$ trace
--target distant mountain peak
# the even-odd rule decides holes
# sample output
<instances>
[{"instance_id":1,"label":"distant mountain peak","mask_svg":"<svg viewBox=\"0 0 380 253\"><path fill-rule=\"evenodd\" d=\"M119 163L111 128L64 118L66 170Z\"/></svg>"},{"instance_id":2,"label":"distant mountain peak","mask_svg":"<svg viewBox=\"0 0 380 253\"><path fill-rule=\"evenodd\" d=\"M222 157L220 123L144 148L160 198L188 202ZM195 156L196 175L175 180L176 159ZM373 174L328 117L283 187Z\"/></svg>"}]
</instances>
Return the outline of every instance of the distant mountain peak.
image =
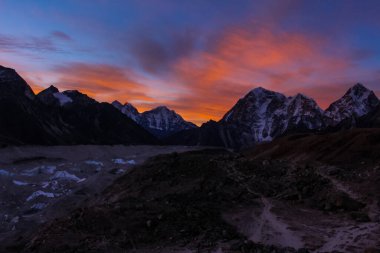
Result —
<instances>
[{"instance_id":1,"label":"distant mountain peak","mask_svg":"<svg viewBox=\"0 0 380 253\"><path fill-rule=\"evenodd\" d=\"M355 85L350 88L351 89L355 89L370 90L361 83L356 83Z\"/></svg>"},{"instance_id":2,"label":"distant mountain peak","mask_svg":"<svg viewBox=\"0 0 380 253\"><path fill-rule=\"evenodd\" d=\"M116 100L113 103L112 101L112 105L126 115L131 119L137 123L139 123L141 119L141 116L137 109L130 103L128 102L124 103L124 105L120 102Z\"/></svg>"},{"instance_id":3,"label":"distant mountain peak","mask_svg":"<svg viewBox=\"0 0 380 253\"><path fill-rule=\"evenodd\" d=\"M43 90L39 93L38 92L37 98L43 103L47 105L58 105L62 106L73 101L72 99L63 93L61 92L59 92L58 88L52 85L49 86L49 87Z\"/></svg>"},{"instance_id":4,"label":"distant mountain peak","mask_svg":"<svg viewBox=\"0 0 380 253\"><path fill-rule=\"evenodd\" d=\"M325 114L326 118L330 125L336 125L346 119L353 119L358 118L370 112L379 104L379 100L374 93L374 92L364 86L363 84L358 83L348 89L344 96L334 102L326 109Z\"/></svg>"},{"instance_id":5,"label":"distant mountain peak","mask_svg":"<svg viewBox=\"0 0 380 253\"><path fill-rule=\"evenodd\" d=\"M181 116L174 111L165 106L159 106L151 110L140 113L138 111L132 104L126 102L123 106L119 101L113 101L112 105L140 125L150 132L158 137L165 137L171 134L184 130L195 128L198 126L190 122L185 121Z\"/></svg>"},{"instance_id":6,"label":"distant mountain peak","mask_svg":"<svg viewBox=\"0 0 380 253\"><path fill-rule=\"evenodd\" d=\"M139 113L136 107L134 107L131 103L127 102L126 102L123 107L125 109L123 110L128 110L134 113L135 114L139 114Z\"/></svg>"},{"instance_id":7,"label":"distant mountain peak","mask_svg":"<svg viewBox=\"0 0 380 253\"><path fill-rule=\"evenodd\" d=\"M32 100L36 97L34 93L30 87L25 81L14 69L5 67L4 66L0 66L0 97L4 96L5 97L14 97L25 96L29 99Z\"/></svg>"},{"instance_id":8,"label":"distant mountain peak","mask_svg":"<svg viewBox=\"0 0 380 253\"><path fill-rule=\"evenodd\" d=\"M48 88L40 92L40 93L45 92L51 93L55 93L59 92L58 88L53 85L50 85Z\"/></svg>"},{"instance_id":9,"label":"distant mountain peak","mask_svg":"<svg viewBox=\"0 0 380 253\"><path fill-rule=\"evenodd\" d=\"M301 93L297 93L293 98L297 99L301 99L314 100L312 98Z\"/></svg>"},{"instance_id":10,"label":"distant mountain peak","mask_svg":"<svg viewBox=\"0 0 380 253\"><path fill-rule=\"evenodd\" d=\"M255 96L267 94L276 93L276 92L269 90L260 86L258 87L257 87L251 90L247 95L257 95Z\"/></svg>"},{"instance_id":11,"label":"distant mountain peak","mask_svg":"<svg viewBox=\"0 0 380 253\"><path fill-rule=\"evenodd\" d=\"M7 81L18 80L22 79L14 69L1 66L0 67L0 80L3 81Z\"/></svg>"},{"instance_id":12,"label":"distant mountain peak","mask_svg":"<svg viewBox=\"0 0 380 253\"><path fill-rule=\"evenodd\" d=\"M159 106L151 110L154 111L152 110L159 111L168 111L173 112L173 110L171 110L167 107L162 105L160 106Z\"/></svg>"},{"instance_id":13,"label":"distant mountain peak","mask_svg":"<svg viewBox=\"0 0 380 253\"><path fill-rule=\"evenodd\" d=\"M119 110L121 110L123 106L124 105L120 104L122 103L117 100L116 100L111 103L115 108L117 108Z\"/></svg>"},{"instance_id":14,"label":"distant mountain peak","mask_svg":"<svg viewBox=\"0 0 380 253\"><path fill-rule=\"evenodd\" d=\"M353 97L359 97L368 96L372 91L366 87L362 84L361 83L357 83L348 90L345 95Z\"/></svg>"},{"instance_id":15,"label":"distant mountain peak","mask_svg":"<svg viewBox=\"0 0 380 253\"><path fill-rule=\"evenodd\" d=\"M75 90L67 90L61 93L62 94L70 98L71 100L70 102L78 103L82 105L86 105L99 103L96 100L90 97L86 94L79 92L81 91Z\"/></svg>"}]
</instances>

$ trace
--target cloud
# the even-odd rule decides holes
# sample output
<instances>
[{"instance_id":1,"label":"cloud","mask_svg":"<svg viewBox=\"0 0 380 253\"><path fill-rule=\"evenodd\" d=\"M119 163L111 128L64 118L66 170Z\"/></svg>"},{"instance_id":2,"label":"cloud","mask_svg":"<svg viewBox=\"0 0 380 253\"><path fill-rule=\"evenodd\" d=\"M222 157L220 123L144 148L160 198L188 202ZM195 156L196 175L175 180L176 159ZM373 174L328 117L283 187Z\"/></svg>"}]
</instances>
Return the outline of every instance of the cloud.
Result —
<instances>
[{"instance_id":1,"label":"cloud","mask_svg":"<svg viewBox=\"0 0 380 253\"><path fill-rule=\"evenodd\" d=\"M147 72L156 74L162 72L167 71L170 65L175 61L180 58L189 56L193 52L196 42L196 36L195 32L185 28L183 31L172 32L160 34L160 38L155 38L154 34L143 34L139 33L133 37L128 45L128 49L129 51L140 66Z\"/></svg>"},{"instance_id":2,"label":"cloud","mask_svg":"<svg viewBox=\"0 0 380 253\"><path fill-rule=\"evenodd\" d=\"M53 69L57 76L57 80L56 84L60 89L69 90L75 89L94 97L101 101L106 101L110 102L116 99L124 102L137 100L148 101L152 101L152 98L146 95L147 91L147 87L131 79L137 76L132 72L116 66L104 64L74 63L69 63L62 65L56 65Z\"/></svg>"},{"instance_id":3,"label":"cloud","mask_svg":"<svg viewBox=\"0 0 380 253\"><path fill-rule=\"evenodd\" d=\"M207 50L199 51L191 56L178 59L172 66L175 83L183 85L189 90L174 101L168 101L175 109L179 109L184 115L198 123L210 119L220 119L237 100L253 88L260 86L290 95L300 92L316 98L325 107L328 100L331 102L333 98L332 94L343 94L344 88L355 83L359 72L356 68L356 62L363 54L353 55L348 52L337 54L332 54L326 49L330 44L325 39L298 33L274 31L270 29L259 29L255 31L234 27L221 35ZM184 108L181 104L192 105ZM363 52L364 56L367 57L367 52ZM341 86L342 82L348 85Z\"/></svg>"},{"instance_id":4,"label":"cloud","mask_svg":"<svg viewBox=\"0 0 380 253\"><path fill-rule=\"evenodd\" d=\"M72 38L67 34L61 31L54 31L51 33L54 38L64 41L72 41Z\"/></svg>"},{"instance_id":5,"label":"cloud","mask_svg":"<svg viewBox=\"0 0 380 253\"><path fill-rule=\"evenodd\" d=\"M26 37L19 37L0 34L0 51L7 52L29 51L42 52L63 52L63 50L57 47L55 43L51 39L47 37L36 37L32 36Z\"/></svg>"}]
</instances>

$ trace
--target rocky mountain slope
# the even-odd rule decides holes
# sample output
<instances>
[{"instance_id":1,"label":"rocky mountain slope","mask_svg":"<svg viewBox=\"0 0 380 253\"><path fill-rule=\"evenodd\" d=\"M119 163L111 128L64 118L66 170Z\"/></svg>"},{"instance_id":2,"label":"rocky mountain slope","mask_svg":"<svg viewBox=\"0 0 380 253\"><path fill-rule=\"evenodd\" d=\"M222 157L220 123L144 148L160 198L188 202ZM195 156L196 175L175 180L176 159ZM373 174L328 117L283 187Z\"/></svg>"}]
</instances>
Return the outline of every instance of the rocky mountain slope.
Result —
<instances>
[{"instance_id":1,"label":"rocky mountain slope","mask_svg":"<svg viewBox=\"0 0 380 253\"><path fill-rule=\"evenodd\" d=\"M112 105L137 123L140 122L141 118L141 116L137 109L131 104L129 103L125 103L123 106L119 101L115 101L111 103L113 104Z\"/></svg>"},{"instance_id":2,"label":"rocky mountain slope","mask_svg":"<svg viewBox=\"0 0 380 253\"><path fill-rule=\"evenodd\" d=\"M26 82L12 69L0 67L0 115L1 119L0 124L0 142L4 144L48 144L52 145L65 144L140 144L158 143L156 139L132 120L121 113L108 103L100 103L77 91L69 91L59 92L58 89L52 86L36 95L33 92Z\"/></svg>"},{"instance_id":3,"label":"rocky mountain slope","mask_svg":"<svg viewBox=\"0 0 380 253\"><path fill-rule=\"evenodd\" d=\"M129 103L122 105L119 101L114 101L112 104L123 113L132 119L141 126L154 135L159 138L164 138L169 136L180 131L192 129L197 128L195 124L186 121L178 114L173 110L171 110L164 106L160 106L151 110L139 113L135 107Z\"/></svg>"},{"instance_id":4,"label":"rocky mountain slope","mask_svg":"<svg viewBox=\"0 0 380 253\"><path fill-rule=\"evenodd\" d=\"M326 109L325 114L327 124L334 126L344 121L349 121L353 125L355 125L356 120L361 117L373 111L376 106L379 105L379 100L376 96L373 91L369 90L361 84L357 84L352 87L345 93L343 97L334 102Z\"/></svg>"},{"instance_id":5,"label":"rocky mountain slope","mask_svg":"<svg viewBox=\"0 0 380 253\"><path fill-rule=\"evenodd\" d=\"M259 87L251 91L237 102L224 116L219 122L209 122L204 124L199 128L192 123L184 120L180 115L164 106L158 107L152 110L141 113L132 105L128 103L124 105L117 101L111 104L105 103L100 103L78 91L60 91L52 86L36 95L22 78L12 69L0 67L0 114L2 118L0 125L0 143L7 144L77 144L156 143L154 135L168 144L222 146L236 149L249 148L259 143L271 141L276 138L292 133L327 132L332 132L355 127L379 127L379 113L380 103L373 91L369 90L361 84L356 84L347 91L343 97L333 102L324 112L313 99L301 94L291 97Z\"/></svg>"},{"instance_id":6,"label":"rocky mountain slope","mask_svg":"<svg viewBox=\"0 0 380 253\"><path fill-rule=\"evenodd\" d=\"M188 130L181 131L173 134L164 139L164 142L169 145L182 144L194 146L211 146L220 147L225 145L220 137L221 128L218 123L211 120L201 125L201 127Z\"/></svg>"},{"instance_id":7,"label":"rocky mountain slope","mask_svg":"<svg viewBox=\"0 0 380 253\"><path fill-rule=\"evenodd\" d=\"M244 98L240 99L237 103L223 118L220 122L222 126L222 137L226 146L237 148L250 146L253 143L257 143L270 141L288 131L301 131L318 130L322 129L324 125L323 118L323 111L319 107L314 100L298 93L295 97L286 97L279 93L267 90L263 88L256 88L247 94Z\"/></svg>"},{"instance_id":8,"label":"rocky mountain slope","mask_svg":"<svg viewBox=\"0 0 380 253\"><path fill-rule=\"evenodd\" d=\"M215 143L222 143L221 146L238 149L251 147L259 143L272 141L272 140L281 136L293 133L340 131L342 129L349 129L355 127L374 127L378 126L378 122L379 101L375 94L366 88L361 84L356 84L347 91L344 96L333 103L324 112L313 99L301 94L291 97L287 97L280 93L270 91L260 87L251 91L237 102L214 127L214 131L217 135L209 145L215 145ZM191 131L183 131L177 134L175 139L168 139L168 143L187 144L193 144L195 139L200 143L207 144L207 139L202 139L201 132L203 131L202 128Z\"/></svg>"}]
</instances>

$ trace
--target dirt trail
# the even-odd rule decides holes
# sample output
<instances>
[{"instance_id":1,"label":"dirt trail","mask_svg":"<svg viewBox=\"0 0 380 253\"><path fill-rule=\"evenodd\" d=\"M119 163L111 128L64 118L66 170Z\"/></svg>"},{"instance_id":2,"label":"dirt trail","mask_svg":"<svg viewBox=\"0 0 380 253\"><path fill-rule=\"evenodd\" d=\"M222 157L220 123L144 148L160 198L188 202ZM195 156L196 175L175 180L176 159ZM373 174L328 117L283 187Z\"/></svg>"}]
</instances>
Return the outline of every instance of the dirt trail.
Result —
<instances>
[{"instance_id":1,"label":"dirt trail","mask_svg":"<svg viewBox=\"0 0 380 253\"><path fill-rule=\"evenodd\" d=\"M367 207L366 210L372 221L353 225L341 226L335 229L332 229L328 232L334 236L326 237L326 243L315 252L329 252L333 251L348 252L360 252L369 247L380 247L380 225L379 221L380 213L376 200L372 203L367 203ZM364 203L368 202L365 197L354 191L347 185L331 176L325 173L330 169L334 169L334 167L322 167L316 172L321 176L329 180L336 188L336 189L345 193L353 199Z\"/></svg>"},{"instance_id":2,"label":"dirt trail","mask_svg":"<svg viewBox=\"0 0 380 253\"><path fill-rule=\"evenodd\" d=\"M379 224L373 223L366 223L353 226L342 226L335 230L335 235L326 239L328 239L324 245L314 252L332 252L336 251L341 252L363 252L366 248L375 247L380 247L380 243L374 243L380 236Z\"/></svg>"},{"instance_id":3,"label":"dirt trail","mask_svg":"<svg viewBox=\"0 0 380 253\"><path fill-rule=\"evenodd\" d=\"M304 245L300 237L297 236L294 232L289 229L287 224L280 220L280 218L275 214L271 212L273 206L270 200L266 198L262 197L261 199L264 206L257 225L253 227L253 234L248 238L255 242L260 242L265 244L274 245L279 245L287 247L292 247L298 249L303 247Z\"/></svg>"},{"instance_id":4,"label":"dirt trail","mask_svg":"<svg viewBox=\"0 0 380 253\"><path fill-rule=\"evenodd\" d=\"M326 179L328 179L336 188L338 190L345 193L351 197L351 198L356 200L360 200L360 198L359 194L356 193L351 190L348 186L341 182L331 176L327 175L324 171L325 171L332 168L330 167L321 167L317 172L318 174Z\"/></svg>"}]
</instances>

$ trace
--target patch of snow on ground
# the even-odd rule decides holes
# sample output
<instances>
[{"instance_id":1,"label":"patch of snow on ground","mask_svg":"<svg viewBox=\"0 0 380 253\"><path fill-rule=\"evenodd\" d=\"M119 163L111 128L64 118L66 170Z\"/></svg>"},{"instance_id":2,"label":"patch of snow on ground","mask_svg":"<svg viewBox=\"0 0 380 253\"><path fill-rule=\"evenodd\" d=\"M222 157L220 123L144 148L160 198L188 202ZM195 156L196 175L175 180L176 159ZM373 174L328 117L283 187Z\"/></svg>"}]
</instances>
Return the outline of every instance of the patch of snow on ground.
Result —
<instances>
[{"instance_id":1,"label":"patch of snow on ground","mask_svg":"<svg viewBox=\"0 0 380 253\"><path fill-rule=\"evenodd\" d=\"M120 158L115 158L117 159L112 159L112 162L116 164L123 164L123 165L127 164L134 165L136 164L135 160L131 160L125 161L124 159Z\"/></svg>"},{"instance_id":2,"label":"patch of snow on ground","mask_svg":"<svg viewBox=\"0 0 380 253\"><path fill-rule=\"evenodd\" d=\"M119 169L114 173L117 174L122 174L126 171L123 169Z\"/></svg>"},{"instance_id":3,"label":"patch of snow on ground","mask_svg":"<svg viewBox=\"0 0 380 253\"><path fill-rule=\"evenodd\" d=\"M54 193L46 192L39 190L35 192L30 195L26 200L26 201L30 201L40 196L42 196L50 198L54 198L55 196L55 194Z\"/></svg>"},{"instance_id":4,"label":"patch of snow on ground","mask_svg":"<svg viewBox=\"0 0 380 253\"><path fill-rule=\"evenodd\" d=\"M112 162L116 164L127 164L127 163L124 159L120 158L115 158L117 159L112 159Z\"/></svg>"},{"instance_id":5,"label":"patch of snow on ground","mask_svg":"<svg viewBox=\"0 0 380 253\"><path fill-rule=\"evenodd\" d=\"M11 223L18 223L19 222L19 218L21 217L18 216L14 216L16 217L12 218Z\"/></svg>"},{"instance_id":6,"label":"patch of snow on ground","mask_svg":"<svg viewBox=\"0 0 380 253\"><path fill-rule=\"evenodd\" d=\"M93 160L88 160L84 162L89 165L102 166L104 165L102 162Z\"/></svg>"},{"instance_id":7,"label":"patch of snow on ground","mask_svg":"<svg viewBox=\"0 0 380 253\"><path fill-rule=\"evenodd\" d=\"M44 166L39 166L32 169L26 170L24 170L21 174L21 175L26 176L34 176L40 174L53 174L55 172L56 168L56 166L50 165L42 165Z\"/></svg>"},{"instance_id":8,"label":"patch of snow on ground","mask_svg":"<svg viewBox=\"0 0 380 253\"><path fill-rule=\"evenodd\" d=\"M48 204L44 203L40 202L41 203L36 203L31 206L32 209L36 209L40 210L45 208L47 205Z\"/></svg>"},{"instance_id":9,"label":"patch of snow on ground","mask_svg":"<svg viewBox=\"0 0 380 253\"><path fill-rule=\"evenodd\" d=\"M135 160L129 160L128 159L127 164L135 165L136 164Z\"/></svg>"},{"instance_id":10,"label":"patch of snow on ground","mask_svg":"<svg viewBox=\"0 0 380 253\"><path fill-rule=\"evenodd\" d=\"M42 182L41 185L42 188L45 188L49 186L51 184L48 182Z\"/></svg>"},{"instance_id":11,"label":"patch of snow on ground","mask_svg":"<svg viewBox=\"0 0 380 253\"><path fill-rule=\"evenodd\" d=\"M96 166L96 172L100 172L101 171L103 166L104 166L103 162L92 160L89 160L85 161L85 164L92 165Z\"/></svg>"},{"instance_id":12,"label":"patch of snow on ground","mask_svg":"<svg viewBox=\"0 0 380 253\"><path fill-rule=\"evenodd\" d=\"M29 183L21 181L15 180L13 180L13 183L16 185L20 186L24 186L29 185Z\"/></svg>"},{"instance_id":13,"label":"patch of snow on ground","mask_svg":"<svg viewBox=\"0 0 380 253\"><path fill-rule=\"evenodd\" d=\"M77 183L80 183L85 181L86 179L87 178L83 178L79 180L78 179Z\"/></svg>"},{"instance_id":14,"label":"patch of snow on ground","mask_svg":"<svg viewBox=\"0 0 380 253\"><path fill-rule=\"evenodd\" d=\"M8 170L0 169L0 176L13 176L14 174L10 172L6 171Z\"/></svg>"},{"instance_id":15,"label":"patch of snow on ground","mask_svg":"<svg viewBox=\"0 0 380 253\"><path fill-rule=\"evenodd\" d=\"M82 179L73 174L68 173L70 172L64 171L58 171L49 179L54 180L68 180L78 182L82 180L84 179Z\"/></svg>"}]
</instances>

